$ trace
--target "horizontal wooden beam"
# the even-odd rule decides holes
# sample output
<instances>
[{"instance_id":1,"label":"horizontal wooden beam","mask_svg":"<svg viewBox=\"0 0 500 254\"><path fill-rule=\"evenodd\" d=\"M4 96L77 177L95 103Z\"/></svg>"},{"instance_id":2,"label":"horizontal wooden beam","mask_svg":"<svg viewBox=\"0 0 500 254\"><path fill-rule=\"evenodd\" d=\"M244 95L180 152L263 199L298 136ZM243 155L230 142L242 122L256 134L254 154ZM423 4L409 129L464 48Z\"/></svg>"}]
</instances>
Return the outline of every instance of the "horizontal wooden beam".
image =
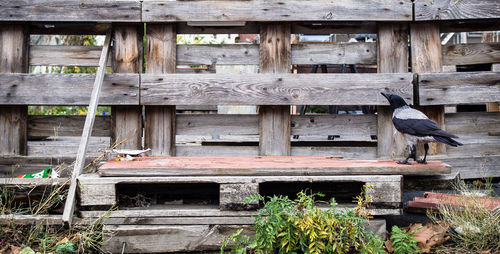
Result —
<instances>
[{"instance_id":1,"label":"horizontal wooden beam","mask_svg":"<svg viewBox=\"0 0 500 254\"><path fill-rule=\"evenodd\" d=\"M355 43L353 44L296 44L292 45L292 64L376 64L376 43ZM254 44L226 44L224 45L177 45L177 65L192 65L203 64L210 65L214 64L231 65L259 65L259 46ZM97 66L102 47L94 46L31 46L30 51L30 65L52 65L75 66Z\"/></svg>"},{"instance_id":2,"label":"horizontal wooden beam","mask_svg":"<svg viewBox=\"0 0 500 254\"><path fill-rule=\"evenodd\" d=\"M242 75L220 74L181 74L159 75L147 74L141 76L141 104L146 105L388 105L387 100L379 93L383 91L397 93L406 99L408 103L412 103L413 93L412 81L414 76L410 73L402 74L323 74L319 75L303 74L248 74Z\"/></svg>"},{"instance_id":3,"label":"horizontal wooden beam","mask_svg":"<svg viewBox=\"0 0 500 254\"><path fill-rule=\"evenodd\" d=\"M292 45L292 64L368 64L368 65L377 63L377 48L376 43L350 43L348 44L296 44Z\"/></svg>"},{"instance_id":4,"label":"horizontal wooden beam","mask_svg":"<svg viewBox=\"0 0 500 254\"><path fill-rule=\"evenodd\" d=\"M157 1L159 0L143 1L142 17L144 22L208 21L322 21L359 21L370 20L377 21L404 20L408 21L412 20L412 2L409 0L401 0L396 3L390 0L343 0L326 2L321 0L305 1L296 0L282 1L273 0L229 1L220 2L215 0L201 1Z\"/></svg>"},{"instance_id":5,"label":"horizontal wooden beam","mask_svg":"<svg viewBox=\"0 0 500 254\"><path fill-rule=\"evenodd\" d=\"M431 73L418 75L418 86L420 105L436 105L459 104L491 102L500 101L500 72L462 72L458 73Z\"/></svg>"},{"instance_id":6,"label":"horizontal wooden beam","mask_svg":"<svg viewBox=\"0 0 500 254\"><path fill-rule=\"evenodd\" d=\"M325 139L329 135L337 135L351 137L369 137L377 134L377 121L375 115L307 115L303 116L293 115L291 122L291 135L316 136L324 135ZM176 118L177 135L258 135L258 115L232 115L228 114L220 115L181 115Z\"/></svg>"},{"instance_id":7,"label":"horizontal wooden beam","mask_svg":"<svg viewBox=\"0 0 500 254\"><path fill-rule=\"evenodd\" d=\"M500 18L500 2L496 0L483 0L479 1L475 0L464 0L460 1L446 0L419 0L414 2L415 16L415 21L434 20L451 20L474 19L496 19Z\"/></svg>"},{"instance_id":8,"label":"horizontal wooden beam","mask_svg":"<svg viewBox=\"0 0 500 254\"><path fill-rule=\"evenodd\" d=\"M95 76L94 74L0 74L0 104L21 105L88 105ZM100 105L139 105L139 74L105 74L104 81L99 102Z\"/></svg>"},{"instance_id":9,"label":"horizontal wooden beam","mask_svg":"<svg viewBox=\"0 0 500 254\"><path fill-rule=\"evenodd\" d=\"M81 136L83 129L85 119L85 115L63 116L41 115L30 115L28 118L28 138L37 138L51 136ZM111 136L111 116L96 116L92 134L92 136Z\"/></svg>"},{"instance_id":10,"label":"horizontal wooden beam","mask_svg":"<svg viewBox=\"0 0 500 254\"><path fill-rule=\"evenodd\" d=\"M500 125L500 112L461 112L457 113L446 114L445 118L445 122L446 130L451 133L456 134L486 133L498 132L498 128Z\"/></svg>"},{"instance_id":11,"label":"horizontal wooden beam","mask_svg":"<svg viewBox=\"0 0 500 254\"><path fill-rule=\"evenodd\" d=\"M35 34L58 35L105 35L107 31L112 28L112 23L90 22L80 22L76 23L72 22L32 22L29 28L30 34Z\"/></svg>"},{"instance_id":12,"label":"horizontal wooden beam","mask_svg":"<svg viewBox=\"0 0 500 254\"><path fill-rule=\"evenodd\" d=\"M500 43L473 43L471 44L465 44L449 45L443 46L442 50L443 58L443 65L463 65L472 64L495 63L500 63Z\"/></svg>"},{"instance_id":13,"label":"horizontal wooden beam","mask_svg":"<svg viewBox=\"0 0 500 254\"><path fill-rule=\"evenodd\" d=\"M205 157L157 157L125 162L108 161L99 168L99 175L104 176L271 176L277 174L291 176L326 176L351 174L356 175L370 174L381 175L393 174L414 175L430 175L450 173L451 167L438 161L433 161L426 164L403 165L390 161L366 160L348 160L330 156L241 156L236 160L232 157Z\"/></svg>"},{"instance_id":14,"label":"horizontal wooden beam","mask_svg":"<svg viewBox=\"0 0 500 254\"><path fill-rule=\"evenodd\" d=\"M72 22L76 21L83 22L87 21L110 22L141 22L141 4L139 1L129 0L94 1L66 0L17 0L15 1L2 1L0 8L0 21L68 21Z\"/></svg>"},{"instance_id":15,"label":"horizontal wooden beam","mask_svg":"<svg viewBox=\"0 0 500 254\"><path fill-rule=\"evenodd\" d=\"M102 47L96 46L62 46L42 45L44 46L36 45L30 46L29 59L29 64L34 65L51 66L51 65L74 66L98 66L100 54L102 50ZM108 61L108 66L111 66L111 61Z\"/></svg>"}]
</instances>

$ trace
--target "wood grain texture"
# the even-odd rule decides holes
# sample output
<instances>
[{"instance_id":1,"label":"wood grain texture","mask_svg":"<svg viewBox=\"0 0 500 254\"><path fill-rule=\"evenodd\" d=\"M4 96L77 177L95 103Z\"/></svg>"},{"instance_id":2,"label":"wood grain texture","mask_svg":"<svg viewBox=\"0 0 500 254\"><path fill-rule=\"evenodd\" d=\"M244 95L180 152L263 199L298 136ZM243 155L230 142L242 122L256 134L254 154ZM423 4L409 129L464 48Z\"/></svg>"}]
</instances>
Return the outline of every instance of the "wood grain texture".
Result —
<instances>
[{"instance_id":1,"label":"wood grain texture","mask_svg":"<svg viewBox=\"0 0 500 254\"><path fill-rule=\"evenodd\" d=\"M231 65L237 64L248 65L255 65L259 64L259 46L254 44L230 44L226 45L177 45L177 65L194 65L203 64L210 65L214 64Z\"/></svg>"},{"instance_id":2,"label":"wood grain texture","mask_svg":"<svg viewBox=\"0 0 500 254\"><path fill-rule=\"evenodd\" d=\"M143 26L139 25L113 25L114 32L113 37L114 43L111 57L112 63L112 69L114 73L142 73L142 53L143 49L142 36L142 32ZM124 142L117 147L119 149L142 149L142 107L129 105L123 106L112 106L112 136L111 143L114 144L120 142Z\"/></svg>"},{"instance_id":3,"label":"wood grain texture","mask_svg":"<svg viewBox=\"0 0 500 254\"><path fill-rule=\"evenodd\" d=\"M251 235L251 226L247 225L186 225L182 226L168 225L106 225L103 230L108 233L102 239L107 243L103 246L103 250L112 253L121 253L123 242L129 243L125 247L125 253L155 253L195 251L219 250L222 243L223 239L230 236L237 231L242 228L244 229L243 234L247 235Z\"/></svg>"},{"instance_id":4,"label":"wood grain texture","mask_svg":"<svg viewBox=\"0 0 500 254\"><path fill-rule=\"evenodd\" d=\"M443 51L443 65L463 65L472 64L495 63L500 63L500 43L473 43L471 44L465 44L449 45L443 46L442 53Z\"/></svg>"},{"instance_id":5,"label":"wood grain texture","mask_svg":"<svg viewBox=\"0 0 500 254\"><path fill-rule=\"evenodd\" d=\"M405 23L378 23L377 57L377 72L382 73L408 73L408 25ZM376 108L378 113L377 120L377 156L380 158L393 158L403 155L405 151L405 142L401 134L395 130L392 121L392 111L390 107L384 106L380 106Z\"/></svg>"},{"instance_id":6,"label":"wood grain texture","mask_svg":"<svg viewBox=\"0 0 500 254\"><path fill-rule=\"evenodd\" d=\"M177 135L258 135L258 115L219 115L187 114L185 115L178 115L176 121L176 127Z\"/></svg>"},{"instance_id":7,"label":"wood grain texture","mask_svg":"<svg viewBox=\"0 0 500 254\"><path fill-rule=\"evenodd\" d=\"M259 155L290 155L290 141L291 127L290 122L291 118L290 111L290 106L284 106L262 106L259 110Z\"/></svg>"},{"instance_id":8,"label":"wood grain texture","mask_svg":"<svg viewBox=\"0 0 500 254\"><path fill-rule=\"evenodd\" d=\"M355 34L372 33L376 33L377 27L376 22L370 21L339 21L337 22L301 22L292 23L291 29L293 34Z\"/></svg>"},{"instance_id":9,"label":"wood grain texture","mask_svg":"<svg viewBox=\"0 0 500 254\"><path fill-rule=\"evenodd\" d=\"M139 1L121 0L104 1L96 0L88 0L84 1L78 0L15 0L17 1L2 0L0 7L0 21L7 21L81 21L116 22L141 22L141 5Z\"/></svg>"},{"instance_id":10,"label":"wood grain texture","mask_svg":"<svg viewBox=\"0 0 500 254\"><path fill-rule=\"evenodd\" d=\"M277 103L270 103L275 105L259 107L259 155L290 155L290 132L291 134L290 122L291 118L290 113L290 106L286 105L276 105ZM260 73L287 73L291 71L291 29L290 24L260 24L260 37L261 43L259 44L260 64ZM258 102L259 105L267 104Z\"/></svg>"},{"instance_id":11,"label":"wood grain texture","mask_svg":"<svg viewBox=\"0 0 500 254\"><path fill-rule=\"evenodd\" d=\"M63 22L59 23L49 22L35 22L30 24L30 33L33 34L59 35L105 35L107 31L112 28L112 24L108 23L89 22L75 23L69 23Z\"/></svg>"},{"instance_id":12,"label":"wood grain texture","mask_svg":"<svg viewBox=\"0 0 500 254\"><path fill-rule=\"evenodd\" d=\"M135 106L122 106L118 107L112 106L111 111L111 145L116 144L121 142L122 144L117 148L122 149L142 149L142 111L141 107Z\"/></svg>"},{"instance_id":13,"label":"wood grain texture","mask_svg":"<svg viewBox=\"0 0 500 254\"><path fill-rule=\"evenodd\" d=\"M269 176L277 173L292 176L309 175L316 175L371 174L389 174L422 175L449 173L451 167L438 161L434 161L427 164L401 165L392 161L358 160L339 159L331 156L261 156L257 157L245 156L240 156L236 161L234 157L158 157L126 162L108 161L98 169L101 176L167 176Z\"/></svg>"},{"instance_id":14,"label":"wood grain texture","mask_svg":"<svg viewBox=\"0 0 500 254\"><path fill-rule=\"evenodd\" d=\"M459 112L461 113L446 114L445 117L446 130L450 132L455 134L468 133L490 133L498 130L498 126L500 126L500 113L496 112Z\"/></svg>"},{"instance_id":15,"label":"wood grain texture","mask_svg":"<svg viewBox=\"0 0 500 254\"><path fill-rule=\"evenodd\" d=\"M320 74L316 75L304 74L247 74L243 75L231 74L186 74L164 75L141 75L141 104L146 105L388 105L387 101L379 92L384 91L399 94L409 103L413 102L412 74L408 73L400 74Z\"/></svg>"},{"instance_id":16,"label":"wood grain texture","mask_svg":"<svg viewBox=\"0 0 500 254\"><path fill-rule=\"evenodd\" d=\"M350 43L348 44L296 44L292 45L292 64L377 64L377 58L376 43Z\"/></svg>"},{"instance_id":17,"label":"wood grain texture","mask_svg":"<svg viewBox=\"0 0 500 254\"><path fill-rule=\"evenodd\" d=\"M4 103L11 105L0 106L0 155L27 155L27 105L13 106L13 103ZM27 27L23 25L2 25L0 28L0 73L22 73L28 71L28 66L27 59L29 43L27 38L29 37ZM2 89L2 85L0 81L0 89ZM0 93L0 97L6 96Z\"/></svg>"},{"instance_id":18,"label":"wood grain texture","mask_svg":"<svg viewBox=\"0 0 500 254\"><path fill-rule=\"evenodd\" d=\"M169 24L147 24L146 29L146 73L162 74L169 73L175 73L177 64L176 62L177 50L176 46L177 36L175 25ZM152 155L162 155L175 156L176 109L174 104L170 106L145 106L145 147L152 149Z\"/></svg>"},{"instance_id":19,"label":"wood grain texture","mask_svg":"<svg viewBox=\"0 0 500 254\"><path fill-rule=\"evenodd\" d=\"M484 0L480 1L470 0L457 1L453 0L420 0L415 2L415 20L419 21L428 20L452 20L475 19L489 19L500 18L500 3L495 0Z\"/></svg>"},{"instance_id":20,"label":"wood grain texture","mask_svg":"<svg viewBox=\"0 0 500 254\"><path fill-rule=\"evenodd\" d=\"M451 164L454 172L459 172L461 179L482 179L490 177L494 178L496 177L500 177L500 171L498 170L500 167L500 156L496 155L489 155L485 156L468 156L470 157L463 156L455 157L450 156L441 159Z\"/></svg>"},{"instance_id":21,"label":"wood grain texture","mask_svg":"<svg viewBox=\"0 0 500 254\"><path fill-rule=\"evenodd\" d=\"M34 105L88 105L95 75L91 74L0 74L0 104L21 105L25 104ZM100 105L139 105L139 76L135 74L106 74L104 81L99 102Z\"/></svg>"},{"instance_id":22,"label":"wood grain texture","mask_svg":"<svg viewBox=\"0 0 500 254\"><path fill-rule=\"evenodd\" d=\"M439 27L437 23L429 22L416 22L410 24L411 52L412 73L442 72L442 50ZM428 107L429 108L423 107L418 108L432 120L434 120L441 128L445 129L444 122L444 106L440 106ZM430 144L429 154L439 154L447 152L444 144ZM416 101L415 105L423 105L419 98L420 98L418 84L415 89L416 96L415 97ZM417 156L423 155L423 145L419 145L417 149Z\"/></svg>"},{"instance_id":23,"label":"wood grain texture","mask_svg":"<svg viewBox=\"0 0 500 254\"><path fill-rule=\"evenodd\" d=\"M110 53L111 41L111 32L109 31L106 35L103 47L99 61L99 66L97 70L95 79L87 112L80 142L78 148L74 165L71 176L71 180L66 200L65 201L64 210L62 218L65 225L71 227L74 211L76 207L76 188L78 187L77 178L82 172L84 168L90 138L92 131L97 109L102 86L104 79L107 62Z\"/></svg>"},{"instance_id":24,"label":"wood grain texture","mask_svg":"<svg viewBox=\"0 0 500 254\"><path fill-rule=\"evenodd\" d=\"M209 1L143 1L143 22L163 22L168 21L172 22L187 21L264 21L268 22L277 21L357 21L372 20L376 21L387 20L403 20L408 21L412 19L412 3L408 0L403 0L396 3L392 1L382 0L357 1L347 0L343 0L327 2L317 0L304 2L299 0L283 1L272 0L272 1L259 0L245 1L225 1L223 2L211 0Z\"/></svg>"},{"instance_id":25,"label":"wood grain texture","mask_svg":"<svg viewBox=\"0 0 500 254\"><path fill-rule=\"evenodd\" d=\"M377 117L374 115L332 115L304 116L292 115L292 135L314 136L315 135L338 135L348 137L369 137L373 135L377 135Z\"/></svg>"},{"instance_id":26,"label":"wood grain texture","mask_svg":"<svg viewBox=\"0 0 500 254\"><path fill-rule=\"evenodd\" d=\"M83 128L85 116L77 115L73 116L28 115L28 138L38 138L50 136L81 136ZM111 117L107 116L96 116L92 136L111 136Z\"/></svg>"},{"instance_id":27,"label":"wood grain texture","mask_svg":"<svg viewBox=\"0 0 500 254\"><path fill-rule=\"evenodd\" d=\"M291 146L291 156L307 156L320 155L341 156L345 158L374 159L376 158L376 147L364 146L354 146L352 147L346 146ZM176 148L176 156L187 156L191 157L202 156L258 156L258 146L212 146L202 145L204 146L196 145L178 145Z\"/></svg>"},{"instance_id":28,"label":"wood grain texture","mask_svg":"<svg viewBox=\"0 0 500 254\"><path fill-rule=\"evenodd\" d=\"M77 66L98 66L99 57L103 47L95 46L62 46L40 45L34 45L30 47L29 65L50 65ZM108 66L111 66L111 61L108 61Z\"/></svg>"},{"instance_id":29,"label":"wood grain texture","mask_svg":"<svg viewBox=\"0 0 500 254\"><path fill-rule=\"evenodd\" d=\"M420 74L418 82L420 102L421 105L443 105L447 104L480 103L485 102L500 101L500 72L462 72L458 73L436 73Z\"/></svg>"}]
</instances>

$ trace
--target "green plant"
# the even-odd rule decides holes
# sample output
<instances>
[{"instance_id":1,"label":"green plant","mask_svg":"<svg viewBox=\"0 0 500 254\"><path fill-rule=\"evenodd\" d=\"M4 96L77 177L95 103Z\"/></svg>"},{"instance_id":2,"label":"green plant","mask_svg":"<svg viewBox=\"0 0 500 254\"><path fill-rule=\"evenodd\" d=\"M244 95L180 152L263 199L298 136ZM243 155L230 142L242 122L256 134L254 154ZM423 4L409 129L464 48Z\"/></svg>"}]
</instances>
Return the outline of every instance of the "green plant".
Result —
<instances>
[{"instance_id":1,"label":"green plant","mask_svg":"<svg viewBox=\"0 0 500 254\"><path fill-rule=\"evenodd\" d=\"M397 254L413 254L420 253L419 249L417 245L417 239L416 241L414 235L421 227L411 232L406 232L406 231L399 228L398 226L394 225L392 228L392 232L390 237L391 243L394 249L394 253Z\"/></svg>"},{"instance_id":2,"label":"green plant","mask_svg":"<svg viewBox=\"0 0 500 254\"><path fill-rule=\"evenodd\" d=\"M58 245L56 249L56 254L69 254L76 253L76 250L74 246L74 243L70 241L67 242L59 245Z\"/></svg>"},{"instance_id":3,"label":"green plant","mask_svg":"<svg viewBox=\"0 0 500 254\"><path fill-rule=\"evenodd\" d=\"M500 240L500 216L497 215L482 201L481 196L488 195L492 196L493 194L491 179L486 179L484 184L476 181L471 185L462 181L455 187L457 192L462 193L468 193L467 198L460 199L460 205L442 205L438 207L438 214L428 212L428 216L435 221L441 220L450 225L453 229L448 232L454 245L452 252L471 253L496 253L500 251L500 245L498 244ZM446 252L451 250L440 250Z\"/></svg>"},{"instance_id":4,"label":"green plant","mask_svg":"<svg viewBox=\"0 0 500 254\"><path fill-rule=\"evenodd\" d=\"M356 215L352 209L339 209L334 199L329 203L331 208L325 209L318 207L314 197L322 195L320 193L308 195L303 191L298 193L296 200L291 200L285 196L275 196L266 198L259 195L251 197L247 200L259 200L264 205L256 217L254 225L255 234L252 238L242 235L242 230L238 231L231 237L225 241L221 249L222 253L229 243L233 241L232 253L246 253L250 251L257 253L364 253L385 253L382 240L377 236L367 232L362 224L366 219Z\"/></svg>"}]
</instances>

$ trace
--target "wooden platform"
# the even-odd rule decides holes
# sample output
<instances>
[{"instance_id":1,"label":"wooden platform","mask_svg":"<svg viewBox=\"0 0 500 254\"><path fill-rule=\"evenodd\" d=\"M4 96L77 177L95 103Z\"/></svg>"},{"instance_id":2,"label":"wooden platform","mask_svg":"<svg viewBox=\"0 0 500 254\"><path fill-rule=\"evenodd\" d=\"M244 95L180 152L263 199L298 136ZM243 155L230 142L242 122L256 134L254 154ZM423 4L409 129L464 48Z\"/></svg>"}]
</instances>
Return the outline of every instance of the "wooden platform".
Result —
<instances>
[{"instance_id":1,"label":"wooden platform","mask_svg":"<svg viewBox=\"0 0 500 254\"><path fill-rule=\"evenodd\" d=\"M426 175L447 174L451 172L451 166L439 161L430 161L426 164L401 165L393 161L371 160L341 159L337 156L241 156L237 157L157 157L139 158L133 161L118 161L110 160L100 167L98 172L102 176L201 176L205 175L218 176L268 176L273 175L302 176L317 176L351 174L402 175Z\"/></svg>"}]
</instances>

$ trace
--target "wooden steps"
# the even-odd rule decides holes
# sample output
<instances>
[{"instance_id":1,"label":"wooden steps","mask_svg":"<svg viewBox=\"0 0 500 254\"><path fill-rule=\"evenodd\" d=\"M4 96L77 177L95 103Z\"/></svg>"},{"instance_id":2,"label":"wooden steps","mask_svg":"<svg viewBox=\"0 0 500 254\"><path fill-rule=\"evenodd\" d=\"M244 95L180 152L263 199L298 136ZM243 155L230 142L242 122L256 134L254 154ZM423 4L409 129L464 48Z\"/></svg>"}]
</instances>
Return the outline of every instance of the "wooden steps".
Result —
<instances>
[{"instance_id":1,"label":"wooden steps","mask_svg":"<svg viewBox=\"0 0 500 254\"><path fill-rule=\"evenodd\" d=\"M365 174L374 175L428 175L447 174L451 172L451 167L439 161L430 161L426 164L401 165L392 161L370 160L341 159L337 156L240 156L238 157L156 157L140 158L133 161L116 161L110 160L100 167L99 172L100 176L200 176L204 175L221 176L265 176L280 175L295 176L306 175L315 176L352 174L361 175Z\"/></svg>"}]
</instances>

